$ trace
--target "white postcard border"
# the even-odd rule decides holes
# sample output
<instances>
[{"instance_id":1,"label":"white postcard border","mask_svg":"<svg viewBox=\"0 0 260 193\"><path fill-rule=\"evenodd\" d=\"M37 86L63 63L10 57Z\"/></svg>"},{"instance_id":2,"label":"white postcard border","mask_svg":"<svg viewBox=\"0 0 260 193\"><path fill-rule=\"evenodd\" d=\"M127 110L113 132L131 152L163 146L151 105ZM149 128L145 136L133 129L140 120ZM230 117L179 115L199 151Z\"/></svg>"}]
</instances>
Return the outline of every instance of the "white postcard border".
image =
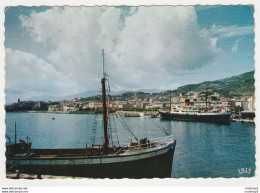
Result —
<instances>
[{"instance_id":1,"label":"white postcard border","mask_svg":"<svg viewBox=\"0 0 260 193\"><path fill-rule=\"evenodd\" d=\"M0 187L7 186L83 186L161 186L239 186L260 186L259 167L260 167L259 160L259 152L260 142L259 138L260 134L259 126L260 122L259 114L260 104L259 100L260 94L260 72L257 61L260 61L259 49L260 41L259 35L260 33L259 23L260 17L260 2L256 0L232 0L228 1L224 0L214 1L206 0L188 0L178 1L164 0L160 1L156 0L123 0L125 1L111 0L108 1L104 0L92 0L87 2L83 0L74 1L62 0L39 0L35 1L29 0L11 0L9 1L5 0L0 2L0 17L1 21L0 32L0 40L1 44L0 61L1 62L0 69L0 125L0 182ZM4 74L5 76L4 67L5 62L4 60L5 56L4 37L4 18L5 16L4 11L5 7L12 6L17 6L21 5L26 6L39 6L43 5L48 6L52 6L56 5L61 6L65 5L76 6L85 5L89 6L104 5L110 6L129 5L135 6L140 5L209 5L240 5L247 5L251 4L254 5L255 11L254 17L255 19L255 70L256 108L256 127L255 131L256 137L256 168L255 177L249 178L194 178L186 179L182 178L178 179L150 179L132 180L128 179L114 180L105 179L107 180L73 179L67 179L63 180L59 179L51 180L46 179L42 180L14 180L6 179L5 174L5 144L5 113L4 108L5 100L4 89L5 83Z\"/></svg>"}]
</instances>

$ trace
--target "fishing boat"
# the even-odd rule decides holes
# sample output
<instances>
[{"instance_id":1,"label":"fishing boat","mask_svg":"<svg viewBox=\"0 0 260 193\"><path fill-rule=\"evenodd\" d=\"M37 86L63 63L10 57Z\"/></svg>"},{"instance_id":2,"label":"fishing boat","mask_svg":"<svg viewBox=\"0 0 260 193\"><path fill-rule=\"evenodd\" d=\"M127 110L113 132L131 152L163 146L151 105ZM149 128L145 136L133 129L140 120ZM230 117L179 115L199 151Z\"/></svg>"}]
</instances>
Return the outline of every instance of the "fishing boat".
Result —
<instances>
[{"instance_id":1,"label":"fishing boat","mask_svg":"<svg viewBox=\"0 0 260 193\"><path fill-rule=\"evenodd\" d=\"M10 140L6 144L6 171L9 172L19 170L20 173L35 174L43 174L65 176L73 176L95 178L164 178L171 177L172 169L173 157L175 149L176 141L167 131L165 137L150 139L145 138L139 139L129 130L130 133L134 136L132 141L127 146L118 146L112 145L108 135L109 105L109 101L106 95L106 86L107 76L104 70L104 50L102 50L103 66L103 75L101 79L102 91L102 100L103 110L102 114L103 132L104 139L103 144L99 145L96 144L86 145L86 147L74 149L33 149L30 140L16 142L16 124L15 127L15 143Z\"/></svg>"},{"instance_id":2,"label":"fishing boat","mask_svg":"<svg viewBox=\"0 0 260 193\"><path fill-rule=\"evenodd\" d=\"M190 103L190 99L186 99L183 105L179 107L174 109L171 103L171 92L170 95L170 107L169 111L160 111L161 119L166 120L177 120L182 121L203 122L215 123L224 124L228 124L230 121L231 112L226 108L210 108L208 107L207 96L207 91L206 93L206 106L201 108L197 107L195 107Z\"/></svg>"}]
</instances>

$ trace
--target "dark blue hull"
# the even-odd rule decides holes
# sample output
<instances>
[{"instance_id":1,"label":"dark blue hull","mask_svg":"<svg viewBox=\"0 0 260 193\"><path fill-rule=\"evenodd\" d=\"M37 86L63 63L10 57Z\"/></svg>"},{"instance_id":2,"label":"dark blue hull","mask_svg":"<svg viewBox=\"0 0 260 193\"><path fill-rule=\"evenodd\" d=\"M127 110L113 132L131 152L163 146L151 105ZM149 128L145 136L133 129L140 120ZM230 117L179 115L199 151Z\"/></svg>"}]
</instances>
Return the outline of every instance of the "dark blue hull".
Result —
<instances>
[{"instance_id":1,"label":"dark blue hull","mask_svg":"<svg viewBox=\"0 0 260 193\"><path fill-rule=\"evenodd\" d=\"M210 113L206 114L207 115L187 114L183 114L164 112L160 112L161 116L161 119L166 120L177 120L184 121L201 122L206 122L215 123L228 124L230 121L230 114L214 114L210 115Z\"/></svg>"},{"instance_id":2,"label":"dark blue hull","mask_svg":"<svg viewBox=\"0 0 260 193\"><path fill-rule=\"evenodd\" d=\"M171 178L173 158L175 148L176 140L172 145L168 146L164 152L158 155L156 151L147 153L142 153L143 159L134 160L135 155L124 157L134 158L130 161L122 161L111 163L93 164L65 164L67 165L58 164L62 158L56 158L56 165L45 165L41 164L41 158L38 158L39 164L23 164L21 163L31 158L20 158L19 164L20 163L23 165L13 165L7 164L6 167L9 168L12 166L15 166L9 172L14 172L18 169L20 173L33 174L37 174L37 173L50 175L65 176L85 177L96 178L160 178ZM69 163L75 162L75 159L81 159L79 158L70 158ZM154 156L146 156L146 154L152 154ZM7 158L7 163L9 159L18 159L16 158ZM54 160L50 158L49 161ZM32 163L34 159L32 159L31 162Z\"/></svg>"}]
</instances>

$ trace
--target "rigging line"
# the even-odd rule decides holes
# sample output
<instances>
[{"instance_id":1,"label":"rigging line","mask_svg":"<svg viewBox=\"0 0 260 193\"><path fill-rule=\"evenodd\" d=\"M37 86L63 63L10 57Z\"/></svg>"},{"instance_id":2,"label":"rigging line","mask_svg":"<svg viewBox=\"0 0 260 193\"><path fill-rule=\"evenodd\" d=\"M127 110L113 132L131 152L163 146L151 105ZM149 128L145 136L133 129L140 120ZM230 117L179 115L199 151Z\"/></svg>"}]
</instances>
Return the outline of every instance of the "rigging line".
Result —
<instances>
[{"instance_id":1,"label":"rigging line","mask_svg":"<svg viewBox=\"0 0 260 193\"><path fill-rule=\"evenodd\" d=\"M238 174L232 171L226 169L220 166L219 166L216 164L203 159L204 158L201 158L190 152L183 150L181 150L187 153L200 160L204 162L217 167L221 169L231 173L237 176L240 176Z\"/></svg>"},{"instance_id":2,"label":"rigging line","mask_svg":"<svg viewBox=\"0 0 260 193\"><path fill-rule=\"evenodd\" d=\"M163 131L166 135L170 135L170 134L165 128L161 127L158 125L151 119L151 122Z\"/></svg>"},{"instance_id":3,"label":"rigging line","mask_svg":"<svg viewBox=\"0 0 260 193\"><path fill-rule=\"evenodd\" d=\"M111 120L108 116L108 118L109 128L108 126L109 130L108 128L109 133L109 137L111 141L112 145L112 148L114 146L113 141L112 128L111 124Z\"/></svg>"},{"instance_id":4,"label":"rigging line","mask_svg":"<svg viewBox=\"0 0 260 193\"><path fill-rule=\"evenodd\" d=\"M93 126L91 138L91 142L94 146L95 142L97 128L97 120L98 114L96 114L95 113Z\"/></svg>"},{"instance_id":5,"label":"rigging line","mask_svg":"<svg viewBox=\"0 0 260 193\"><path fill-rule=\"evenodd\" d=\"M114 114L112 114L112 116L115 132L116 130L116 135L119 148L120 146L119 139L116 126L115 121Z\"/></svg>"},{"instance_id":6,"label":"rigging line","mask_svg":"<svg viewBox=\"0 0 260 193\"><path fill-rule=\"evenodd\" d=\"M122 117L123 116L119 116L124 124L126 129L133 134L131 135L134 135L135 139L138 141L137 137L135 136L133 132L132 132L130 128L126 123Z\"/></svg>"},{"instance_id":7,"label":"rigging line","mask_svg":"<svg viewBox=\"0 0 260 193\"><path fill-rule=\"evenodd\" d=\"M140 141L138 139L133 133L130 129L126 124L125 122L124 124L124 121L119 119L119 118L116 113L116 117L119 121L126 129L130 134L132 134L136 141ZM122 119L122 118L121 117L121 119Z\"/></svg>"},{"instance_id":8,"label":"rigging line","mask_svg":"<svg viewBox=\"0 0 260 193\"><path fill-rule=\"evenodd\" d=\"M102 68L102 63L99 67L98 77L98 81L102 76L101 74Z\"/></svg>"},{"instance_id":9,"label":"rigging line","mask_svg":"<svg viewBox=\"0 0 260 193\"><path fill-rule=\"evenodd\" d=\"M107 92L109 95L111 90L110 89L110 84L111 84L108 78L107 80L108 84L107 85Z\"/></svg>"},{"instance_id":10,"label":"rigging line","mask_svg":"<svg viewBox=\"0 0 260 193\"><path fill-rule=\"evenodd\" d=\"M100 80L102 67L100 65L99 68L98 77L96 81L98 82L96 82L97 84L97 89L98 87L97 95L101 94L100 93L101 87Z\"/></svg>"},{"instance_id":11,"label":"rigging line","mask_svg":"<svg viewBox=\"0 0 260 193\"><path fill-rule=\"evenodd\" d=\"M110 81L109 84L112 88L114 88L115 91L117 87L115 87L117 86L112 83Z\"/></svg>"},{"instance_id":12,"label":"rigging line","mask_svg":"<svg viewBox=\"0 0 260 193\"><path fill-rule=\"evenodd\" d=\"M123 120L121 116L118 117L116 114L117 117L120 122L125 127L126 130L128 130L129 132L131 132L130 128L127 125ZM120 117L120 119L119 118ZM121 120L120 120L121 119Z\"/></svg>"}]
</instances>

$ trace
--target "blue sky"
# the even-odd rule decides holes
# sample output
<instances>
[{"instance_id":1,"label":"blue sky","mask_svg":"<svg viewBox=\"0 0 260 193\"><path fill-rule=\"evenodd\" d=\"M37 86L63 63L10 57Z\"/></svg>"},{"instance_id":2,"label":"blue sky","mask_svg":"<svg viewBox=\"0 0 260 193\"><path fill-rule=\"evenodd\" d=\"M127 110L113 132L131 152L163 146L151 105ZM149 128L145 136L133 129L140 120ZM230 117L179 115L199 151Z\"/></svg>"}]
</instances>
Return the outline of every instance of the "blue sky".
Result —
<instances>
[{"instance_id":1,"label":"blue sky","mask_svg":"<svg viewBox=\"0 0 260 193\"><path fill-rule=\"evenodd\" d=\"M97 89L99 82L98 77L101 65L101 49L105 48L107 70L110 76L111 90L136 90L144 88L149 89L155 88L164 90L173 89L183 85L224 78L254 70L254 8L250 6L190 6L186 7L160 6L153 7L36 7L10 7L5 10L6 88L6 103L13 102L19 98L25 100L34 96L48 95L55 96L63 96Z\"/></svg>"}]
</instances>

